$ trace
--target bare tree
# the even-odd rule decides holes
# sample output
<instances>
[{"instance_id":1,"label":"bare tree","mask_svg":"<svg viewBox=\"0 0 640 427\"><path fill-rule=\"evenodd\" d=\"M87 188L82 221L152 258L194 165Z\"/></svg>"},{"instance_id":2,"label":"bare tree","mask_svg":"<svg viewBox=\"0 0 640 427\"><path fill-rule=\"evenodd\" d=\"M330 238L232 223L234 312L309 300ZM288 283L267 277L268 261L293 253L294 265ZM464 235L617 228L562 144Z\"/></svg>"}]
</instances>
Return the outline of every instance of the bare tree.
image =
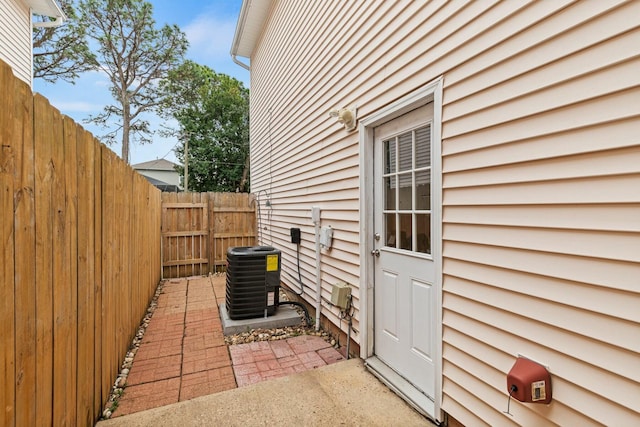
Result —
<instances>
[{"instance_id":1,"label":"bare tree","mask_svg":"<svg viewBox=\"0 0 640 427\"><path fill-rule=\"evenodd\" d=\"M115 129L111 128L105 138L107 143L114 142L116 137L121 133L122 141L122 159L128 163L130 141L135 140L141 143L150 143L152 132L149 122L143 118L144 113L156 111L163 101L162 95L158 87L159 80L166 77L169 71L181 63L188 46L185 34L176 26L165 25L156 29L152 5L145 0L80 0L79 5L83 20L89 29L88 36L98 43L97 61L101 70L107 75L111 84L111 92L116 103L105 107L104 112L87 120L109 128L114 118L118 124Z\"/></svg>"}]
</instances>

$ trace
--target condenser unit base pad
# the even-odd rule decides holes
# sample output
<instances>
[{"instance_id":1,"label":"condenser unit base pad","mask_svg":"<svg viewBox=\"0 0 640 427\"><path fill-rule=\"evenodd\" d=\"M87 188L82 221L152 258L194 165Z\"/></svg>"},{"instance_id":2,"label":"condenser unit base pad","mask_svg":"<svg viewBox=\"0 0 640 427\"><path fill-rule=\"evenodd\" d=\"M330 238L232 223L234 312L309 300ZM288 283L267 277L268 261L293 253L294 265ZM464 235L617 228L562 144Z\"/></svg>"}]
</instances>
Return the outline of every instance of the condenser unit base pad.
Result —
<instances>
[{"instance_id":1,"label":"condenser unit base pad","mask_svg":"<svg viewBox=\"0 0 640 427\"><path fill-rule=\"evenodd\" d=\"M274 315L266 317L236 320L231 319L228 314L225 303L220 303L219 309L224 335L232 335L245 332L251 329L269 329L300 325L302 322L302 318L298 313L295 308L289 305L282 305L278 307Z\"/></svg>"}]
</instances>

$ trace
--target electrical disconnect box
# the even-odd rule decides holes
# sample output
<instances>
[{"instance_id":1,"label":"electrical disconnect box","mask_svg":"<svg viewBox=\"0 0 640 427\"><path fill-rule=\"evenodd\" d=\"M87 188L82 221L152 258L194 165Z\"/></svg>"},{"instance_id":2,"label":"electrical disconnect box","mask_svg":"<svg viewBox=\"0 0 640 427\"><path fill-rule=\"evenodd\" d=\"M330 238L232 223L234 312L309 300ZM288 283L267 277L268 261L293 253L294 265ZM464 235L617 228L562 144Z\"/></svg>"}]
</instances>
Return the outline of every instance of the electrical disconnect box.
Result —
<instances>
[{"instance_id":1,"label":"electrical disconnect box","mask_svg":"<svg viewBox=\"0 0 640 427\"><path fill-rule=\"evenodd\" d=\"M349 306L350 302L351 292L351 288L349 284L342 282L340 282L333 285L331 297L331 303L334 305L339 307L344 310Z\"/></svg>"},{"instance_id":2,"label":"electrical disconnect box","mask_svg":"<svg viewBox=\"0 0 640 427\"><path fill-rule=\"evenodd\" d=\"M311 210L311 214L312 222L315 223L319 223L320 221L320 208L317 206L313 206Z\"/></svg>"},{"instance_id":3,"label":"electrical disconnect box","mask_svg":"<svg viewBox=\"0 0 640 427\"><path fill-rule=\"evenodd\" d=\"M301 232L300 228L292 228L290 229L291 243L297 243L297 244L301 243Z\"/></svg>"},{"instance_id":4,"label":"electrical disconnect box","mask_svg":"<svg viewBox=\"0 0 640 427\"><path fill-rule=\"evenodd\" d=\"M320 229L320 234L319 241L321 246L325 249L330 249L332 244L333 229L329 226L325 226Z\"/></svg>"}]
</instances>

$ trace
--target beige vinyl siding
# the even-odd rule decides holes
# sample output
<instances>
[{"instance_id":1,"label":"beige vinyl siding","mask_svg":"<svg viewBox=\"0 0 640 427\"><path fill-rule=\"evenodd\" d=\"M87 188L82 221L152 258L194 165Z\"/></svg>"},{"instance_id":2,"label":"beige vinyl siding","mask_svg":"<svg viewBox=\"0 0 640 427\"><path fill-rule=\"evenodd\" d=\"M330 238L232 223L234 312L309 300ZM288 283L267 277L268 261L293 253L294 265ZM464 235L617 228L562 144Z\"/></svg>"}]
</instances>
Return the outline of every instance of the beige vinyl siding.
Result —
<instances>
[{"instance_id":1,"label":"beige vinyl siding","mask_svg":"<svg viewBox=\"0 0 640 427\"><path fill-rule=\"evenodd\" d=\"M319 52L306 49L304 44L328 43L322 35L332 33L327 27L335 25L336 14L340 11L339 5L319 2L292 2L285 4L280 2L272 17L275 27L283 25L288 29L265 42L265 50L295 53L295 57L281 56L276 52L267 53L287 62L264 63L257 57L252 58L251 138L252 192L257 194L261 205L261 223L268 228L262 231L262 243L272 244L283 251L283 281L298 292L299 286L290 276L297 277L295 245L289 243L289 227L301 227L303 243L300 250L301 272L308 301L313 303L315 296L315 263L314 228L310 216L312 205L321 207L322 225L330 225L334 230L332 249L322 254L322 276L323 298L330 299L331 284L343 280L356 286L353 293L355 306L359 308L359 282L358 167L358 147L353 135L336 126L330 126L328 112L334 105L327 104L323 109L327 112L320 115L306 104L319 94L317 83L306 80L317 76L298 67L298 63L311 62L317 71L330 72L323 69ZM335 309L331 310L328 304L323 303L323 311L336 326L340 323ZM262 85L259 79L273 79L271 72L279 76L276 85ZM270 198L272 209L265 207L266 193ZM266 74L260 68L268 66L274 69ZM352 336L359 342L359 333ZM353 326L359 331L357 320Z\"/></svg>"},{"instance_id":2,"label":"beige vinyl siding","mask_svg":"<svg viewBox=\"0 0 640 427\"><path fill-rule=\"evenodd\" d=\"M466 425L628 425L640 423L640 309L640 23L640 1L455 1L409 2L397 1L310 2L276 1L251 61L252 190L260 198L263 241L283 249L283 269L295 273L295 247L289 241L289 226L302 228L301 269L312 302L315 272L311 205L322 207L322 224L334 227L334 248L322 254L323 296L330 298L330 285L340 279L359 286L359 205L358 132L348 133L326 113L332 108L356 105L362 118L442 75L444 79L442 136L443 168L443 409ZM553 402L550 406L511 404L513 418L506 415L506 376L518 352L548 365L553 377ZM283 280L297 290L297 285L285 274ZM335 309L328 318L339 325ZM268 195L272 208L264 207ZM359 309L359 290L354 301Z\"/></svg>"},{"instance_id":3,"label":"beige vinyl siding","mask_svg":"<svg viewBox=\"0 0 640 427\"><path fill-rule=\"evenodd\" d=\"M21 1L13 0L3 0L0 4L0 41L0 58L11 66L15 75L22 80L31 85L32 77L31 21L29 7Z\"/></svg>"},{"instance_id":4,"label":"beige vinyl siding","mask_svg":"<svg viewBox=\"0 0 640 427\"><path fill-rule=\"evenodd\" d=\"M640 343L640 297L640 101L640 32L635 18L640 12L640 3L578 2L526 29L512 28L502 41L445 74L443 118L444 354L443 408L467 425L506 425L511 421L498 412L506 409L504 377L518 352L547 364L552 372L554 402L550 407L512 404L515 425L630 425L640 420L637 398L640 388Z\"/></svg>"}]
</instances>

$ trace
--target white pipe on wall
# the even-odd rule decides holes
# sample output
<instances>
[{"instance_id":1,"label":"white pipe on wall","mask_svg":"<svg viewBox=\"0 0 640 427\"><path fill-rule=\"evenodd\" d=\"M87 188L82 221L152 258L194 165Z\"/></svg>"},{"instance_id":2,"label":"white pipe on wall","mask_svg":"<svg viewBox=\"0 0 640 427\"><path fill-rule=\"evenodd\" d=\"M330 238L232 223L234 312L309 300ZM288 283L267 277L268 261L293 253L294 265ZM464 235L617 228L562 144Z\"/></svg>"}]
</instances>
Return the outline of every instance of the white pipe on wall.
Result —
<instances>
[{"instance_id":1,"label":"white pipe on wall","mask_svg":"<svg viewBox=\"0 0 640 427\"><path fill-rule=\"evenodd\" d=\"M316 305L316 331L320 330L321 304L321 269L320 260L321 254L320 241L320 226L319 222L315 222L315 236L316 266L316 290L317 294Z\"/></svg>"},{"instance_id":2,"label":"white pipe on wall","mask_svg":"<svg viewBox=\"0 0 640 427\"><path fill-rule=\"evenodd\" d=\"M315 241L316 275L316 293L317 291L316 300L316 331L320 330L321 306L321 264L320 229L320 209L317 207L312 207L312 218L315 228Z\"/></svg>"},{"instance_id":3,"label":"white pipe on wall","mask_svg":"<svg viewBox=\"0 0 640 427\"><path fill-rule=\"evenodd\" d=\"M233 62L239 65L245 69L249 71L251 70L249 65L246 64L237 59L236 55L235 54L231 54L231 55Z\"/></svg>"}]
</instances>

